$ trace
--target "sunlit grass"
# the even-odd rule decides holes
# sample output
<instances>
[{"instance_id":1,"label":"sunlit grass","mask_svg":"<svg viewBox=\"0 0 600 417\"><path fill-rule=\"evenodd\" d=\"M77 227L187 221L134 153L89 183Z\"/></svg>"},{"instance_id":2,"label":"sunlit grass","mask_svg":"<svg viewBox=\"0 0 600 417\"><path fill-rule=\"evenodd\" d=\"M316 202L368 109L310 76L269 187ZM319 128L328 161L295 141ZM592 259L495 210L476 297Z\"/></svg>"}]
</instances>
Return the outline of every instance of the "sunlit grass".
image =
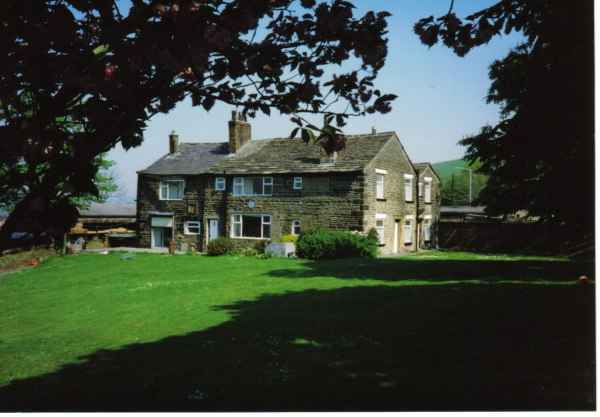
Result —
<instances>
[{"instance_id":1,"label":"sunlit grass","mask_svg":"<svg viewBox=\"0 0 600 417\"><path fill-rule=\"evenodd\" d=\"M555 321L540 338L549 337L548 330L574 328L568 311L574 304L591 302L577 279L583 274L593 280L593 264L556 259L430 252L422 255L393 259L357 259L315 262L299 260L234 257L176 256L139 253L133 261L119 261L119 254L54 257L33 269L0 277L0 388L39 376L60 378L64 368L88 374L92 358L128 352L135 346L161 346L147 366L159 375L163 370L159 357L169 358L164 366L183 372L194 368L214 386L228 385L231 379L250 385L268 383L258 375L275 365L281 377L301 385L308 381L298 376L312 368L333 369L364 376L364 369L379 363L386 371L373 371L373 386L387 393L405 386L398 378L408 367L398 365L396 355L407 355L416 345L431 356L446 344L462 345L468 336L487 347L504 329L503 317L513 317L514 334L519 334L521 312L545 330L544 313L549 307ZM129 378L138 378L138 366L113 358L110 367L95 369L93 373L121 371L128 375L121 388L131 387ZM395 332L430 328L452 317L452 328L439 328L432 334L420 334L406 348L397 343L406 338ZM160 397L164 404L176 404L175 387L182 382L173 374L161 382L164 391ZM54 387L53 401L63 406L73 400L51 379L34 382ZM222 401L200 409L231 410L236 403L244 411L244 401L234 396L224 406ZM480 319L469 315L479 309L489 316L490 336L479 331ZM171 337L201 337L201 343L191 346L166 343ZM155 394L135 409L162 409ZM214 373L206 370L226 363L238 372L237 378L227 370ZM348 386L346 377L329 380L334 391ZM369 361L361 349L380 351L383 357ZM196 349L195 360L181 365L178 359L188 355ZM264 354L275 360L271 366L254 360ZM335 398L321 409L337 409ZM301 402L289 400L290 409L299 409ZM572 341L581 342L582 329ZM294 393L311 389L296 386ZM449 371L453 364L438 365ZM562 297L560 288L571 288ZM271 404L262 399L256 406ZM85 394L77 399L85 404ZM434 361L426 366L435 370Z\"/></svg>"}]
</instances>

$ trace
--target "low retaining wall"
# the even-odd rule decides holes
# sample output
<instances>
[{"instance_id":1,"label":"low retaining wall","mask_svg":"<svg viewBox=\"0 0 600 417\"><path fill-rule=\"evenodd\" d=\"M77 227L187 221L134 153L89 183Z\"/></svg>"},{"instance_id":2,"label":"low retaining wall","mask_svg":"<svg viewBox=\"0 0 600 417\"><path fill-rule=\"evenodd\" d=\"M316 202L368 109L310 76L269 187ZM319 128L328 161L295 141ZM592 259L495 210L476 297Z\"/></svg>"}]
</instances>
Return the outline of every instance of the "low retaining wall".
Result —
<instances>
[{"instance_id":1,"label":"low retaining wall","mask_svg":"<svg viewBox=\"0 0 600 417\"><path fill-rule=\"evenodd\" d=\"M462 250L471 252L496 253L561 254L561 237L549 228L539 224L522 222L516 223L503 222L493 223L459 222L447 222L441 221L439 225L439 242L440 248Z\"/></svg>"}]
</instances>

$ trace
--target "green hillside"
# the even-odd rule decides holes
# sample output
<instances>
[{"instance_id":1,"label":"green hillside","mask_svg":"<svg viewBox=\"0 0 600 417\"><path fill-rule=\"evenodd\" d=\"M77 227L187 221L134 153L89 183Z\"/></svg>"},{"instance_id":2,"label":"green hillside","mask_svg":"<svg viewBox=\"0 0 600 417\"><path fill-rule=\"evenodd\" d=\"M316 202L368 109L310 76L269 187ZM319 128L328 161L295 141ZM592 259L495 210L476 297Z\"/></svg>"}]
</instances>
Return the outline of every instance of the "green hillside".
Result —
<instances>
[{"instance_id":1,"label":"green hillside","mask_svg":"<svg viewBox=\"0 0 600 417\"><path fill-rule=\"evenodd\" d=\"M468 162L462 159L455 159L457 160L446 161L432 164L433 168L442 181L445 182L445 179L451 177L452 173L458 173L462 170L456 170L455 167L466 167L468 164Z\"/></svg>"}]
</instances>

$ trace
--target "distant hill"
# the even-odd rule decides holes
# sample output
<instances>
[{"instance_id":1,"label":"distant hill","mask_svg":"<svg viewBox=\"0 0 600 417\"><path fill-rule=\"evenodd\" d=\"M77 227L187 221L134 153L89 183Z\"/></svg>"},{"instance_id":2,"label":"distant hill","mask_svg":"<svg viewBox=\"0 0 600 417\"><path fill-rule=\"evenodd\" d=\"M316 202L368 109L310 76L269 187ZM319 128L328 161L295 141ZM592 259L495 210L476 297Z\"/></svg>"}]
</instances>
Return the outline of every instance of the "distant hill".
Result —
<instances>
[{"instance_id":1,"label":"distant hill","mask_svg":"<svg viewBox=\"0 0 600 417\"><path fill-rule=\"evenodd\" d=\"M468 164L468 162L462 159L455 159L457 160L446 161L432 164L433 168L444 184L446 179L451 177L453 173L459 173L463 170L456 170L455 167L466 167Z\"/></svg>"}]
</instances>

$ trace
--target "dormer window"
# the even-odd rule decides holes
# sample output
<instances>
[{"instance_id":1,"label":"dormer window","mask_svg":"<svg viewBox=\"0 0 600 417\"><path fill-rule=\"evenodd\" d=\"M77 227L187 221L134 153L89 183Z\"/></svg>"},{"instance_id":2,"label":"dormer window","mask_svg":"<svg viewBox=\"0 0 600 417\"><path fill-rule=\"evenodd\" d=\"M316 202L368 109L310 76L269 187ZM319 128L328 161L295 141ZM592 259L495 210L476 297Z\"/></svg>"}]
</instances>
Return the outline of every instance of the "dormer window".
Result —
<instances>
[{"instance_id":1,"label":"dormer window","mask_svg":"<svg viewBox=\"0 0 600 417\"><path fill-rule=\"evenodd\" d=\"M302 189L302 177L296 177L294 178L293 189Z\"/></svg>"}]
</instances>

